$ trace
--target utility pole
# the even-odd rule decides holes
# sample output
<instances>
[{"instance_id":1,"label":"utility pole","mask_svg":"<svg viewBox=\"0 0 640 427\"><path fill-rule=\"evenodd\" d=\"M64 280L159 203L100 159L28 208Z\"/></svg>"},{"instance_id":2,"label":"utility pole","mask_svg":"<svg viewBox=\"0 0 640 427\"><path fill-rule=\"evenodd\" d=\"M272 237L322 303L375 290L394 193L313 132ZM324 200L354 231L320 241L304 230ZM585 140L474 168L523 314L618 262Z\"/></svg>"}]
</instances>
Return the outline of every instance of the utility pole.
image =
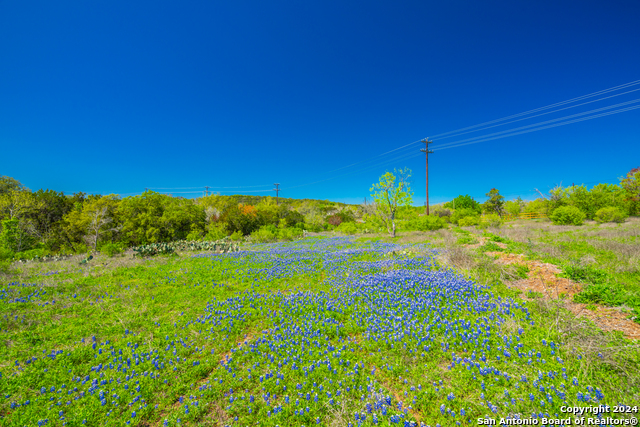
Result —
<instances>
[{"instance_id":1,"label":"utility pole","mask_svg":"<svg viewBox=\"0 0 640 427\"><path fill-rule=\"evenodd\" d=\"M205 196L208 196L209 194L209 186L205 186Z\"/></svg>"},{"instance_id":2,"label":"utility pole","mask_svg":"<svg viewBox=\"0 0 640 427\"><path fill-rule=\"evenodd\" d=\"M420 142L425 143L425 147L424 149L420 149L420 151L425 153L426 157L426 206L425 204L426 210L426 215L429 215L429 202L428 181L428 155L429 153L433 153L434 152L428 149L428 144L429 144L433 143L427 138L424 139Z\"/></svg>"},{"instance_id":3,"label":"utility pole","mask_svg":"<svg viewBox=\"0 0 640 427\"><path fill-rule=\"evenodd\" d=\"M279 189L279 185L281 184L277 183L275 183L273 184L277 187L272 191L276 191L276 200L278 206L278 195L280 190Z\"/></svg>"}]
</instances>

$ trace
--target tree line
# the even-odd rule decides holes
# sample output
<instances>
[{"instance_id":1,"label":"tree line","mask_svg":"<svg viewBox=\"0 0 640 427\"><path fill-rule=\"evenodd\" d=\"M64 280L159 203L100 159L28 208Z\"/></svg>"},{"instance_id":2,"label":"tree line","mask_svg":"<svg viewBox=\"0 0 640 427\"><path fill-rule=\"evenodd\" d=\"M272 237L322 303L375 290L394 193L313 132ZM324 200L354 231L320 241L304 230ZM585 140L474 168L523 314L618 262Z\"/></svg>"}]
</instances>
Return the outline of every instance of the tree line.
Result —
<instances>
[{"instance_id":1,"label":"tree line","mask_svg":"<svg viewBox=\"0 0 640 427\"><path fill-rule=\"evenodd\" d=\"M409 180L411 173L408 169L385 173L371 189L373 204L352 205L324 200L280 198L279 203L272 197L236 195L231 196L215 195L190 199L146 191L140 195L122 198L117 195L89 195L82 193L68 195L50 189L31 191L14 178L0 175L0 259L55 253L83 253L107 248L111 251L148 244L184 240L218 240L227 237L237 240L250 235L252 241L288 240L300 237L304 231L336 230L348 234L386 231L393 236L399 231L414 230L422 231L439 229L450 223L462 226L476 225L481 226L499 225L506 217L528 212L546 213L555 223L580 224L584 219L622 222L627 216L640 214L640 167L628 172L618 185L599 184L589 189L583 185L566 187L558 186L535 200L525 201L519 198L507 201L495 187L490 190L484 203L479 203L468 195L461 195L450 201L433 207L429 216L423 214L425 208L414 206Z\"/></svg>"}]
</instances>

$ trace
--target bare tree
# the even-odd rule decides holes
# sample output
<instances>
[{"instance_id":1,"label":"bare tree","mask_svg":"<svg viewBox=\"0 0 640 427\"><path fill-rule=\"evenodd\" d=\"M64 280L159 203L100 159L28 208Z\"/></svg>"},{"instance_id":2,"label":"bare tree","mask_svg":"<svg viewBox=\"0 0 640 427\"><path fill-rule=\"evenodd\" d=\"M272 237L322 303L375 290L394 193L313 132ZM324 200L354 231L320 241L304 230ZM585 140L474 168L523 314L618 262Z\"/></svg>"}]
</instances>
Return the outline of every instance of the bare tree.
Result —
<instances>
[{"instance_id":1,"label":"bare tree","mask_svg":"<svg viewBox=\"0 0 640 427\"><path fill-rule=\"evenodd\" d=\"M107 227L114 221L108 214L108 207L103 207L88 213L90 221L87 228L87 234L85 237L87 243L91 245L95 251L97 248L97 243L100 236L109 231L114 231L114 229Z\"/></svg>"}]
</instances>

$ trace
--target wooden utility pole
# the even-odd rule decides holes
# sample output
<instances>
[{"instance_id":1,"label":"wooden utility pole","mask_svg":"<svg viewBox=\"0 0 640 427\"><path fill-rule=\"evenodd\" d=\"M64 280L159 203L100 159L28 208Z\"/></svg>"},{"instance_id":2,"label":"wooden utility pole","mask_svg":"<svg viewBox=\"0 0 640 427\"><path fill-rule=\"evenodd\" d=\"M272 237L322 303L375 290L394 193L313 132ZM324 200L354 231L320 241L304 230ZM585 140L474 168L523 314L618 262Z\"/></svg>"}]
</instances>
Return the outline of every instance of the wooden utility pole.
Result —
<instances>
[{"instance_id":1,"label":"wooden utility pole","mask_svg":"<svg viewBox=\"0 0 640 427\"><path fill-rule=\"evenodd\" d=\"M426 215L429 215L429 202L428 181L428 155L429 153L433 153L434 152L428 149L428 144L429 144L433 143L427 138L424 139L420 141L425 144L425 148L420 150L421 151L425 153L426 157L426 206L425 204L426 210Z\"/></svg>"},{"instance_id":2,"label":"wooden utility pole","mask_svg":"<svg viewBox=\"0 0 640 427\"><path fill-rule=\"evenodd\" d=\"M275 191L276 191L276 202L278 206L278 195L280 190L279 189L279 185L281 184L277 183L275 183L273 184L277 187L272 190Z\"/></svg>"}]
</instances>

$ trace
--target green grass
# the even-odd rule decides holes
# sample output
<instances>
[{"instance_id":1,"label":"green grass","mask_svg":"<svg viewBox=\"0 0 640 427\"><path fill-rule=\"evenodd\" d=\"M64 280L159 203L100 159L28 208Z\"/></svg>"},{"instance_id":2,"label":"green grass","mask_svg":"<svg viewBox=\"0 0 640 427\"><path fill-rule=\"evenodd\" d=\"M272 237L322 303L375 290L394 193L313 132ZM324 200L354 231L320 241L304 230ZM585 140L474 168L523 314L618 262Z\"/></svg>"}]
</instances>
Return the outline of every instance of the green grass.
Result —
<instances>
[{"instance_id":1,"label":"green grass","mask_svg":"<svg viewBox=\"0 0 640 427\"><path fill-rule=\"evenodd\" d=\"M379 396L388 397L393 404L375 408L381 426L393 426L391 414L401 422L419 419L429 425L475 424L475 419L491 412L489 404L498 406L498 414L557 411L563 400L555 394L545 408L539 402L548 398L539 389L562 391L568 405L587 405L577 399L577 393L601 394L608 404L637 402L640 395L639 351L622 338L576 324L564 309L518 300L518 292L506 287L504 273L487 257L476 253L465 278L439 261L434 264L431 246L386 244L408 238L404 234L393 240L381 235L329 247L326 252L305 251L324 247L327 239L309 239L298 243L250 246L251 253L195 258L188 254L144 260L95 258L81 267L77 261L19 266L0 285L0 339L5 346L0 354L0 425L34 425L48 419L47 425L161 425L165 419L169 425L315 425L357 425L353 413L368 414L362 425L374 425L366 404L377 405ZM437 295L441 286L453 281L464 285L470 278L480 284L466 296L483 302L474 310L452 293L424 306L426 295ZM411 281L399 282L397 276L410 272L431 275L424 294ZM424 235L444 254L444 242L435 231ZM375 318L385 319L384 332L369 328ZM387 284L359 294L361 283ZM527 274L515 266L511 276ZM108 262L126 264L119 267L103 266ZM28 302L9 302L28 297ZM47 270L53 264L59 272Z\"/></svg>"},{"instance_id":2,"label":"green grass","mask_svg":"<svg viewBox=\"0 0 640 427\"><path fill-rule=\"evenodd\" d=\"M623 306L631 308L635 314L635 320L640 322L640 248L636 245L640 228L634 222L607 228L594 224L577 227L559 227L551 226L536 228L531 227L529 232L525 238L517 235L519 240L507 238L514 232L509 229L500 229L501 236L489 233L483 233L493 241L499 241L507 244L507 252L525 254L528 258L555 264L563 270L562 276L585 285L582 291L574 297L577 302L602 304L609 306Z\"/></svg>"}]
</instances>

